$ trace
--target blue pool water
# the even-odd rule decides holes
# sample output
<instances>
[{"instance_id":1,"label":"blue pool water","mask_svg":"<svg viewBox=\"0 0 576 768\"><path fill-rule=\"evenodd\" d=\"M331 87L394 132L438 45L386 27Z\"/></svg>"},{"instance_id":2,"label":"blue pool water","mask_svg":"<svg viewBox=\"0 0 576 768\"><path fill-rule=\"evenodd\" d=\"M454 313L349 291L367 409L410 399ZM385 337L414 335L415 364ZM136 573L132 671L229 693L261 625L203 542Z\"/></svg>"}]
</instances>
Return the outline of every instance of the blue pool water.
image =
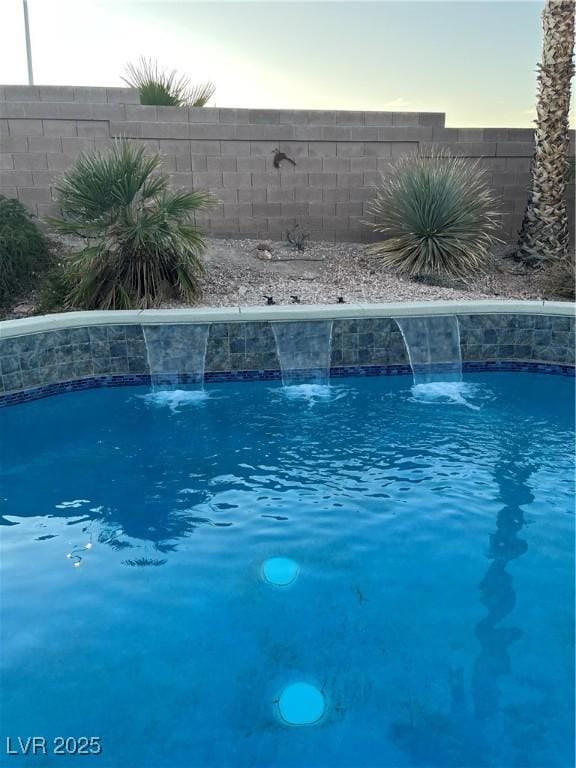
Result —
<instances>
[{"instance_id":1,"label":"blue pool water","mask_svg":"<svg viewBox=\"0 0 576 768\"><path fill-rule=\"evenodd\" d=\"M49 753L55 737L99 737L103 753L93 757L43 756L12 758L17 765L93 765L98 768L386 768L397 766L527 768L574 766L573 381L561 377L526 374L467 375L467 389L456 398L427 401L411 390L409 377L336 380L327 396L265 383L210 385L204 397L146 400L146 388L96 390L60 396L0 411L2 436L1 601L1 750L33 735L45 737ZM285 583L267 580L263 566L271 557L291 560L272 569ZM308 717L312 725L289 725L286 718Z\"/></svg>"}]
</instances>

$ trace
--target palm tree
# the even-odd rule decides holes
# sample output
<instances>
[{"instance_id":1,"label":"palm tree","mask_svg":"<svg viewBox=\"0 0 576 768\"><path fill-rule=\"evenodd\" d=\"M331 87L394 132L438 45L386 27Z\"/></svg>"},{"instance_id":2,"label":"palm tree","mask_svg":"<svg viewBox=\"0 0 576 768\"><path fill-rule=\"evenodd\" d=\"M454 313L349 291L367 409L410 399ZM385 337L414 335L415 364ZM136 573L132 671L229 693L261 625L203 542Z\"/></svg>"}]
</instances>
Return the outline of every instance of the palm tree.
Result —
<instances>
[{"instance_id":1,"label":"palm tree","mask_svg":"<svg viewBox=\"0 0 576 768\"><path fill-rule=\"evenodd\" d=\"M569 116L571 79L574 73L573 54L574 47L575 5L574 0L547 0L542 16L543 30L542 61L538 68L538 94L535 136L535 152L532 164L529 197L518 240L518 258L530 266L541 266L545 263L569 258L570 239L565 196L565 191L569 160Z\"/></svg>"},{"instance_id":2,"label":"palm tree","mask_svg":"<svg viewBox=\"0 0 576 768\"><path fill-rule=\"evenodd\" d=\"M170 190L168 177L158 172L161 161L160 155L146 155L143 147L136 147L125 140L117 140L108 153L81 154L76 163L55 187L63 218L48 219L55 230L66 235L76 235L84 240L85 246L70 258L69 265L72 286L66 302L70 307L85 309L131 309L157 306L163 299L175 296L191 303L198 295L203 267L201 256L204 247L204 240L194 221L194 214L212 202L211 195L200 191L181 192Z\"/></svg>"}]
</instances>

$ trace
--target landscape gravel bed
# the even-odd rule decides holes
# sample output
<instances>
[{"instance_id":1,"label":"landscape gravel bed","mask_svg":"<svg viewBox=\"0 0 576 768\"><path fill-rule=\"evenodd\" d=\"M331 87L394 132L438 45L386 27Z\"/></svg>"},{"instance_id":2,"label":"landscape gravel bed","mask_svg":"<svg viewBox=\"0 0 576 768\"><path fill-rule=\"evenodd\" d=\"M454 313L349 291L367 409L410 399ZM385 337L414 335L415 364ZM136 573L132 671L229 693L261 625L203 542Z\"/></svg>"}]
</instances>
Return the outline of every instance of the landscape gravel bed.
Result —
<instances>
[{"instance_id":1,"label":"landscape gravel bed","mask_svg":"<svg viewBox=\"0 0 576 768\"><path fill-rule=\"evenodd\" d=\"M201 280L202 294L194 306L217 307L299 303L306 304L355 303L380 303L404 301L467 300L498 298L521 299L558 299L543 284L541 273L528 270L505 257L506 250L495 253L491 269L484 275L466 281L445 279L422 280L403 278L384 270L374 259L367 255L367 245L362 243L338 243L323 241L308 241L303 252L285 242L227 238L207 238L204 256L205 272ZM38 314L37 298L33 295L21 298L1 319L11 319ZM81 246L81 242L71 237L53 238L71 252ZM163 301L160 308L173 308L191 306L174 299Z\"/></svg>"},{"instance_id":2,"label":"landscape gravel bed","mask_svg":"<svg viewBox=\"0 0 576 768\"><path fill-rule=\"evenodd\" d=\"M266 305L269 296L277 305L297 302L309 304L338 302L340 296L346 302L395 302L399 301L504 298L531 299L544 297L538 274L520 268L511 261L495 253L494 265L490 272L473 280L443 280L425 281L399 277L383 270L366 252L367 244L355 243L309 242L303 253L281 242L269 243L271 258L265 259L259 258L261 241L248 239L209 239L206 257L207 270L203 280L203 292L199 304L205 306ZM163 306L178 306L169 302Z\"/></svg>"}]
</instances>

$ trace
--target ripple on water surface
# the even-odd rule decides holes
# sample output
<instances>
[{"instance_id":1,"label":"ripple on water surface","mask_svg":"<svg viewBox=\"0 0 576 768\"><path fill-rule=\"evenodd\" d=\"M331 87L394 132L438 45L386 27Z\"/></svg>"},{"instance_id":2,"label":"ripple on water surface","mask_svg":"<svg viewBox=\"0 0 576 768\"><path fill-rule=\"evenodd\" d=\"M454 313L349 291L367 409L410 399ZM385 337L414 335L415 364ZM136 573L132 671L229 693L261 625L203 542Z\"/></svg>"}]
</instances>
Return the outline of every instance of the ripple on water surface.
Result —
<instances>
[{"instance_id":1,"label":"ripple on water surface","mask_svg":"<svg viewBox=\"0 0 576 768\"><path fill-rule=\"evenodd\" d=\"M3 454L0 481L2 492L0 637L5 732L14 734L101 735L100 768L130 765L159 768L247 766L361 768L426 765L430 768L573 765L572 650L574 592L573 545L573 381L553 376L496 374L469 376L458 391L416 392L409 377L339 380L327 397L305 389L303 399L267 382L207 386L204 398L194 389L147 393L139 388L89 391L0 410L0 427L9 437L10 451Z\"/></svg>"},{"instance_id":2,"label":"ripple on water surface","mask_svg":"<svg viewBox=\"0 0 576 768\"><path fill-rule=\"evenodd\" d=\"M157 408L169 408L172 412L176 412L181 408L185 406L203 405L209 397L209 393L203 389L188 390L174 389L168 389L164 390L160 389L141 396L146 403Z\"/></svg>"}]
</instances>

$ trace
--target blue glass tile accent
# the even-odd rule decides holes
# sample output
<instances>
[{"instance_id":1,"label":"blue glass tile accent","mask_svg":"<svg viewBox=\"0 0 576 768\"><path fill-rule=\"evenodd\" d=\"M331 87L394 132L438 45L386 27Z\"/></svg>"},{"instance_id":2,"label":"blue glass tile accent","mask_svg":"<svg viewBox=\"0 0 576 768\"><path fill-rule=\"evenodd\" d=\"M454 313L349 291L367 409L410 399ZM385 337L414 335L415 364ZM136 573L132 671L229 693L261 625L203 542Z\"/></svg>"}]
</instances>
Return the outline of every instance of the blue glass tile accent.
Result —
<instances>
[{"instance_id":1,"label":"blue glass tile accent","mask_svg":"<svg viewBox=\"0 0 576 768\"><path fill-rule=\"evenodd\" d=\"M571 365L567 365L550 363L515 361L469 361L463 363L463 372L521 372L540 373L573 377L576 375L576 368Z\"/></svg>"},{"instance_id":2,"label":"blue glass tile accent","mask_svg":"<svg viewBox=\"0 0 576 768\"><path fill-rule=\"evenodd\" d=\"M151 374L134 373L132 374L106 375L88 377L71 381L61 382L26 389L6 394L0 394L0 407L6 407L65 393L104 387L139 386L151 386ZM463 371L468 372L520 372L539 373L572 377L576 377L576 368L572 365L532 362L508 361L468 361L463 363ZM330 378L347 377L411 375L411 368L407 365L386 365L382 366L341 366L330 368ZM218 371L205 372L205 383L251 381L281 381L281 372L277 370L258 370ZM170 377L170 384L187 384L196 382L194 374L177 374Z\"/></svg>"}]
</instances>

